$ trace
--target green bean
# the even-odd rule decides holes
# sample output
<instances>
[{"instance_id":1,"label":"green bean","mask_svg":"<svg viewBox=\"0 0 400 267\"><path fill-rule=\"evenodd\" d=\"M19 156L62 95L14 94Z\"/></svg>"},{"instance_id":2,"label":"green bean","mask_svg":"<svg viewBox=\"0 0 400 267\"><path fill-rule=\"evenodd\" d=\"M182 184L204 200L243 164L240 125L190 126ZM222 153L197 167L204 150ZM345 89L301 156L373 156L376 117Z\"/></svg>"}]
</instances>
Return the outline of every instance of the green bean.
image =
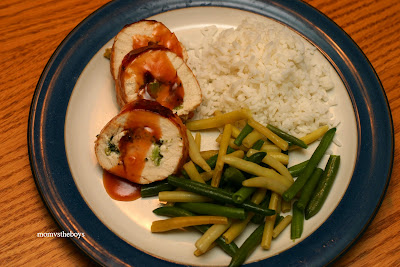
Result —
<instances>
[{"instance_id":1,"label":"green bean","mask_svg":"<svg viewBox=\"0 0 400 267\"><path fill-rule=\"evenodd\" d=\"M255 142L251 148L256 150L260 150L262 147L265 141L261 139L259 139L259 140ZM248 158L246 154L243 159L246 160L249 158L249 156Z\"/></svg>"},{"instance_id":2,"label":"green bean","mask_svg":"<svg viewBox=\"0 0 400 267\"><path fill-rule=\"evenodd\" d=\"M233 151L237 151L235 149L229 146L228 146L226 154L229 154L235 152Z\"/></svg>"},{"instance_id":3,"label":"green bean","mask_svg":"<svg viewBox=\"0 0 400 267\"><path fill-rule=\"evenodd\" d=\"M285 191L282 196L285 201L289 201L292 200L305 184L311 175L312 173L319 163L332 141L336 131L336 128L332 128L328 130L322 138L319 145L314 152L306 166L300 175L289 189Z\"/></svg>"},{"instance_id":4,"label":"green bean","mask_svg":"<svg viewBox=\"0 0 400 267\"><path fill-rule=\"evenodd\" d=\"M271 196L271 192L272 191L268 190L266 195L262 202L261 201L260 206L264 208L268 208ZM260 224L263 223L265 216L261 214L254 214L254 215L251 220L252 222L256 224Z\"/></svg>"},{"instance_id":5,"label":"green bean","mask_svg":"<svg viewBox=\"0 0 400 267\"><path fill-rule=\"evenodd\" d=\"M240 146L241 145L243 140L249 133L253 131L253 129L250 125L246 124L237 137L234 141L234 144L238 146Z\"/></svg>"},{"instance_id":6,"label":"green bean","mask_svg":"<svg viewBox=\"0 0 400 267\"><path fill-rule=\"evenodd\" d=\"M215 155L206 160L206 163L213 169L215 168L218 156L218 154ZM229 154L235 151L236 150L229 146L228 146L226 155L227 154ZM195 165L197 170L201 173L201 172L205 172L204 171L200 166L196 165Z\"/></svg>"},{"instance_id":7,"label":"green bean","mask_svg":"<svg viewBox=\"0 0 400 267\"><path fill-rule=\"evenodd\" d=\"M177 206L164 206L154 209L153 211L156 215L172 217L193 216L195 216L195 214L184 209L176 207Z\"/></svg>"},{"instance_id":8,"label":"green bean","mask_svg":"<svg viewBox=\"0 0 400 267\"><path fill-rule=\"evenodd\" d=\"M310 200L315 188L316 187L321 176L324 171L320 168L316 168L311 176L307 182L304 186L301 193L300 197L298 201L297 206L299 209L304 211L307 205Z\"/></svg>"},{"instance_id":9,"label":"green bean","mask_svg":"<svg viewBox=\"0 0 400 267\"><path fill-rule=\"evenodd\" d=\"M216 204L212 203L192 203L186 202L188 203L178 203L176 204L177 206L197 214L208 215L222 216L235 219L240 219L242 220L246 218L246 213L243 208L230 207Z\"/></svg>"},{"instance_id":10,"label":"green bean","mask_svg":"<svg viewBox=\"0 0 400 267\"><path fill-rule=\"evenodd\" d=\"M207 160L206 159L207 164L212 168L210 169L214 169L215 167L218 156L218 154L215 155L211 157ZM202 168L198 166L196 165L199 169L200 168L200 169L202 173L205 170L201 169Z\"/></svg>"},{"instance_id":11,"label":"green bean","mask_svg":"<svg viewBox=\"0 0 400 267\"><path fill-rule=\"evenodd\" d=\"M233 201L238 204L240 204L244 202L256 189L257 188L253 188L242 186L238 191L233 194ZM267 154L266 152L258 152L245 159L248 161L258 164L260 164L264 158ZM247 174L247 178L251 177L251 175Z\"/></svg>"},{"instance_id":12,"label":"green bean","mask_svg":"<svg viewBox=\"0 0 400 267\"><path fill-rule=\"evenodd\" d=\"M267 154L266 152L258 152L254 154L247 158L246 160L254 163L259 164L261 163L263 159Z\"/></svg>"},{"instance_id":13,"label":"green bean","mask_svg":"<svg viewBox=\"0 0 400 267\"><path fill-rule=\"evenodd\" d=\"M237 191L237 187L236 187L231 184L226 184L225 186L224 184L223 190L232 194Z\"/></svg>"},{"instance_id":14,"label":"green bean","mask_svg":"<svg viewBox=\"0 0 400 267\"><path fill-rule=\"evenodd\" d=\"M257 188L255 187L246 187L244 186L239 189L239 190L234 193L232 197L234 202L238 204L240 204L244 202L247 199L254 193Z\"/></svg>"},{"instance_id":15,"label":"green bean","mask_svg":"<svg viewBox=\"0 0 400 267\"><path fill-rule=\"evenodd\" d=\"M248 157L246 156L243 158L244 160L252 162L258 164L262 164L262 161L267 154L267 152L260 152L262 151L255 153L252 155ZM247 176L246 174L247 178L249 178L251 177L248 173Z\"/></svg>"},{"instance_id":16,"label":"green bean","mask_svg":"<svg viewBox=\"0 0 400 267\"><path fill-rule=\"evenodd\" d=\"M263 145L265 141L261 139L260 139L254 143L252 147L253 148L251 149L260 150Z\"/></svg>"},{"instance_id":17,"label":"green bean","mask_svg":"<svg viewBox=\"0 0 400 267\"><path fill-rule=\"evenodd\" d=\"M245 241L239 249L237 253L233 256L231 261L228 267L232 267L241 266L245 261L251 254L255 249L256 247L260 245L264 229L264 224L260 224Z\"/></svg>"},{"instance_id":18,"label":"green bean","mask_svg":"<svg viewBox=\"0 0 400 267\"><path fill-rule=\"evenodd\" d=\"M188 191L194 192L199 194L224 203L227 204L231 204L235 205L234 201L233 201L232 197L233 193L228 192L220 188L213 187L209 185L190 180L178 178L170 175L167 179L170 184ZM248 211L251 211L255 213L260 213L266 216L270 216L275 214L274 210L263 208L258 205L251 202L247 200L241 204L236 204L238 206L243 208Z\"/></svg>"},{"instance_id":19,"label":"green bean","mask_svg":"<svg viewBox=\"0 0 400 267\"><path fill-rule=\"evenodd\" d=\"M224 179L225 182L229 182L237 186L242 186L242 183L246 178L241 171L236 168L230 166L226 168L223 175Z\"/></svg>"},{"instance_id":20,"label":"green bean","mask_svg":"<svg viewBox=\"0 0 400 267\"><path fill-rule=\"evenodd\" d=\"M176 187L169 184L167 180L162 180L164 181L160 181L145 185L142 185L141 188L141 197L143 198L147 197L158 196L158 193L164 191L170 191L175 189Z\"/></svg>"},{"instance_id":21,"label":"green bean","mask_svg":"<svg viewBox=\"0 0 400 267\"><path fill-rule=\"evenodd\" d=\"M269 124L267 124L267 128L273 132L280 137L288 142L293 145L297 145L298 146L306 149L308 146L301 140L288 133L283 131L280 129Z\"/></svg>"},{"instance_id":22,"label":"green bean","mask_svg":"<svg viewBox=\"0 0 400 267\"><path fill-rule=\"evenodd\" d=\"M181 172L181 173L185 179L190 179L190 178L187 172L182 167ZM201 172L204 172L200 167L195 164L196 168L198 171L201 170Z\"/></svg>"},{"instance_id":23,"label":"green bean","mask_svg":"<svg viewBox=\"0 0 400 267\"><path fill-rule=\"evenodd\" d=\"M166 207L161 207L154 210L153 211L155 214L164 216L175 217L187 216L191 216L195 215L193 213L181 208L170 206L171 207L164 206ZM219 237L215 242L229 255L232 257L237 253L238 249L237 245L233 242L229 244L227 244L223 238ZM210 226L204 225L199 225L197 226L193 226L194 228L202 233L206 232Z\"/></svg>"},{"instance_id":24,"label":"green bean","mask_svg":"<svg viewBox=\"0 0 400 267\"><path fill-rule=\"evenodd\" d=\"M293 204L292 213L291 232L291 239L293 240L297 239L301 237L303 231L304 221L304 212L297 207L297 201Z\"/></svg>"},{"instance_id":25,"label":"green bean","mask_svg":"<svg viewBox=\"0 0 400 267\"><path fill-rule=\"evenodd\" d=\"M289 168L288 169L290 173L292 176L293 177L298 177L304 169L309 161L310 160L306 160L306 161L300 163L292 166Z\"/></svg>"},{"instance_id":26,"label":"green bean","mask_svg":"<svg viewBox=\"0 0 400 267\"><path fill-rule=\"evenodd\" d=\"M258 152L256 153L255 153L249 157L245 157L244 160L252 162L258 164L262 163L263 158L268 154L265 152ZM253 176L245 172L244 174L238 169L231 166L229 166L226 170L230 169L228 168L233 168L237 170L238 171L235 171L237 176L240 176L240 179L236 179L236 180L235 184L242 186L242 183L244 180ZM246 179L244 179L240 182L240 185L237 183L243 178L242 176L243 174L244 178ZM232 172L234 171L229 170L228 173ZM238 172L240 172L242 175L239 174Z\"/></svg>"},{"instance_id":27,"label":"green bean","mask_svg":"<svg viewBox=\"0 0 400 267\"><path fill-rule=\"evenodd\" d=\"M332 187L334 181L337 174L340 163L340 155L331 155L328 161L323 174L315 190L314 194L311 199L306 208L305 213L305 218L308 219L315 215L320 210L324 203Z\"/></svg>"}]
</instances>

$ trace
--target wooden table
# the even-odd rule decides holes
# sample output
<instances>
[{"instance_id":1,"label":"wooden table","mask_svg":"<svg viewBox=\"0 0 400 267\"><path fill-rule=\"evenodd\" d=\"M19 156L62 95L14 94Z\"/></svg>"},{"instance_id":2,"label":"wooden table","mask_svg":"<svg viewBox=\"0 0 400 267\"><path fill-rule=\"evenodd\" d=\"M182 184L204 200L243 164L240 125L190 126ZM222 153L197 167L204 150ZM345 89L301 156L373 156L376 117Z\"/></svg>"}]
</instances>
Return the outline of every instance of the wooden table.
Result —
<instances>
[{"instance_id":1,"label":"wooden table","mask_svg":"<svg viewBox=\"0 0 400 267\"><path fill-rule=\"evenodd\" d=\"M48 60L58 45L75 26L91 13L109 1L105 0L86 1L74 0L57 1L53 0L2 0L0 4L0 54L1 78L0 113L1 125L0 136L2 141L0 159L0 210L0 266L40 265L45 266L74 266L95 265L92 261L85 255L67 238L36 238L37 232L56 232L60 230L46 208L38 192L31 172L28 155L27 138L28 115L36 84ZM393 115L395 136L399 141L400 133L400 52L399 46L400 32L400 0L340 0L308 0L305 1L327 15L350 35L364 52L372 64L381 80L388 98ZM399 144L397 143L391 181L382 205L374 220L360 239L335 265L339 266L400 266L400 183Z\"/></svg>"}]
</instances>

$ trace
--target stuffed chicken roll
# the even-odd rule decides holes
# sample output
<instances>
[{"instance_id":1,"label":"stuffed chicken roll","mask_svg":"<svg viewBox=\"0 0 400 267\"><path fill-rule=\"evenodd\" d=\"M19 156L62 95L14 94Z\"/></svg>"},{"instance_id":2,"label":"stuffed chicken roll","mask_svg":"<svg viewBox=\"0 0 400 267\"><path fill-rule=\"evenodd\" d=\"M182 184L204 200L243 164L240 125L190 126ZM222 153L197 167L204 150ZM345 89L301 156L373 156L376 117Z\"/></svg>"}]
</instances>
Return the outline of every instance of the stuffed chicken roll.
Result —
<instances>
[{"instance_id":1,"label":"stuffed chicken roll","mask_svg":"<svg viewBox=\"0 0 400 267\"><path fill-rule=\"evenodd\" d=\"M102 168L111 173L139 184L147 184L156 181L163 180L171 174L176 174L186 161L188 154L188 149L186 130L179 117L173 113L170 109L164 107L157 102L146 100L139 100L130 103L102 129L95 142L95 153L98 161Z\"/></svg>"}]
</instances>

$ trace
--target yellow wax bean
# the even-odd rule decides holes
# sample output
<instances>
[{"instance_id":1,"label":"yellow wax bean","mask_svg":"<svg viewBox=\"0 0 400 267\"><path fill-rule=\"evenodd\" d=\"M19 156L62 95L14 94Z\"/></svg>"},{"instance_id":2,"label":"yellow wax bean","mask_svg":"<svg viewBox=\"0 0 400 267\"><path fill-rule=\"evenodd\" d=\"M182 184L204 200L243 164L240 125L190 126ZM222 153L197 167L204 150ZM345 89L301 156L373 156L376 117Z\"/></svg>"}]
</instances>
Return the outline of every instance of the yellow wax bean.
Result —
<instances>
[{"instance_id":1,"label":"yellow wax bean","mask_svg":"<svg viewBox=\"0 0 400 267\"><path fill-rule=\"evenodd\" d=\"M221 140L220 145L220 147L216 164L211 182L211 186L216 187L218 187L220 182L224 164L223 158L226 154L227 149L229 144L229 141L231 137L231 132L232 128L230 124L225 124L224 129Z\"/></svg>"},{"instance_id":2,"label":"yellow wax bean","mask_svg":"<svg viewBox=\"0 0 400 267\"><path fill-rule=\"evenodd\" d=\"M247 109L239 109L241 110L236 110L231 112L215 116L210 118L192 121L187 122L186 125L187 129L194 131L196 130L200 130L216 128L224 126L225 124L229 124L233 123L237 121L244 120L251 118L251 114L249 110Z\"/></svg>"},{"instance_id":3,"label":"yellow wax bean","mask_svg":"<svg viewBox=\"0 0 400 267\"><path fill-rule=\"evenodd\" d=\"M195 166L193 162L191 161L190 161L183 165L183 168L187 173L191 180L203 183L205 183L205 182L200 175Z\"/></svg>"},{"instance_id":4,"label":"yellow wax bean","mask_svg":"<svg viewBox=\"0 0 400 267\"><path fill-rule=\"evenodd\" d=\"M265 136L273 143L280 148L285 151L287 150L289 145L287 142L277 135L264 126L252 119L249 119L248 122L249 125Z\"/></svg>"},{"instance_id":5,"label":"yellow wax bean","mask_svg":"<svg viewBox=\"0 0 400 267\"><path fill-rule=\"evenodd\" d=\"M229 220L225 217L219 216L186 216L184 217L176 217L168 219L163 220L153 221L151 227L151 232L163 232L167 231L195 225L214 224L222 224L227 225Z\"/></svg>"}]
</instances>

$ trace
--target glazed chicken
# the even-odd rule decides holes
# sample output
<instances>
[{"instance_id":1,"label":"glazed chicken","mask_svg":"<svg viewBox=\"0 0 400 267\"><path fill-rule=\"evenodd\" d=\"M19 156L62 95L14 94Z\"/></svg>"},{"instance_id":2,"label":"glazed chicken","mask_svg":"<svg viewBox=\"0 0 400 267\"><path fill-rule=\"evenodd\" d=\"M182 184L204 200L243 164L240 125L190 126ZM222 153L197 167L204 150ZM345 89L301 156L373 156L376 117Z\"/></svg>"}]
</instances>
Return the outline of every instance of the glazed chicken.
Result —
<instances>
[{"instance_id":1,"label":"glazed chicken","mask_svg":"<svg viewBox=\"0 0 400 267\"><path fill-rule=\"evenodd\" d=\"M164 106L170 109L184 120L191 117L194 111L201 104L202 94L198 83L192 72L183 60L176 54L161 46L153 45L134 50L127 54L122 61L116 86L117 100L121 107L130 102L139 99L155 100Z\"/></svg>"},{"instance_id":2,"label":"glazed chicken","mask_svg":"<svg viewBox=\"0 0 400 267\"><path fill-rule=\"evenodd\" d=\"M185 162L188 156L188 144L185 126L181 122L180 118L169 109L161 105L155 101L141 99L130 103L125 106L120 113L116 116L102 129L95 142L95 153L98 161L102 168L113 174L139 184L146 184L164 179L170 175L177 173Z\"/></svg>"}]
</instances>

